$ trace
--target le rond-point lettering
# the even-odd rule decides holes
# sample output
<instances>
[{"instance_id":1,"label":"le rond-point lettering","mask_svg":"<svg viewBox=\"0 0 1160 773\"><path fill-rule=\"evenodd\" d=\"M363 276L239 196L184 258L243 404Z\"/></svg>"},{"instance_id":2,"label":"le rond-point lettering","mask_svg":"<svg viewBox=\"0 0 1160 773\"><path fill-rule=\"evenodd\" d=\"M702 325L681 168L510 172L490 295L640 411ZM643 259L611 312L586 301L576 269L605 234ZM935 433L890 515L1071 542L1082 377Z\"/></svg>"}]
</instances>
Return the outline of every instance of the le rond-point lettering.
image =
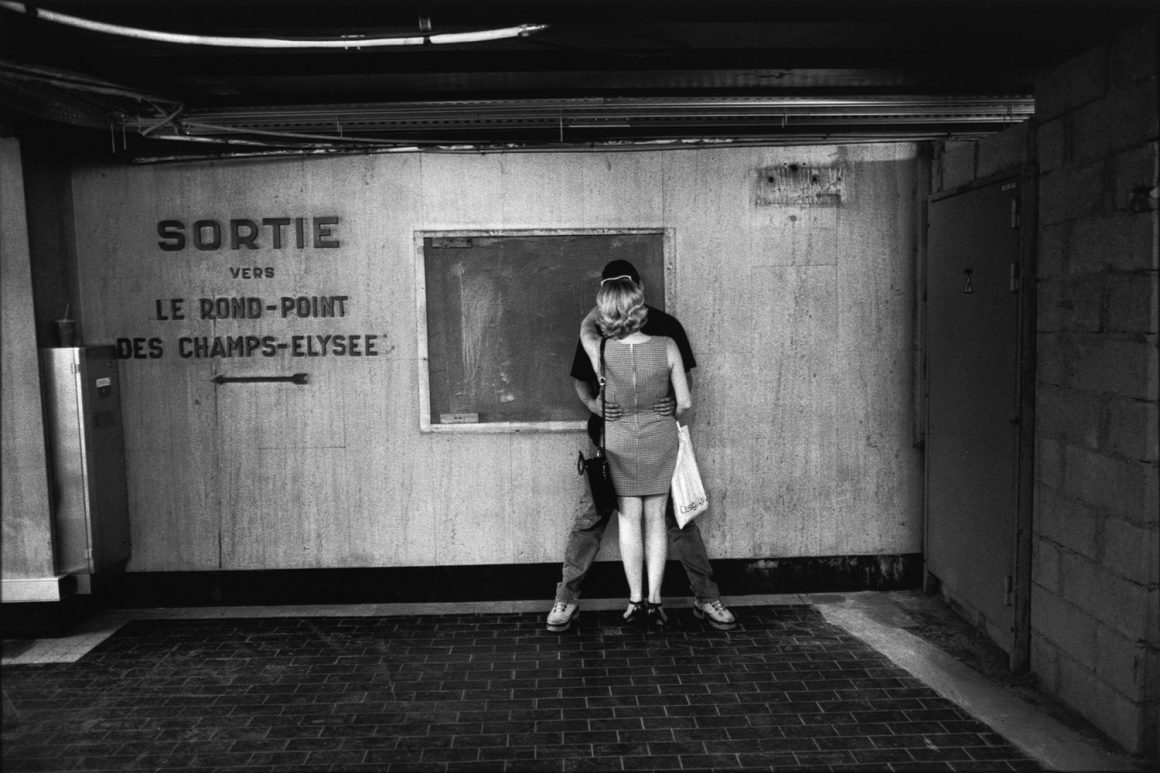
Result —
<instances>
[{"instance_id":1,"label":"le rond-point lettering","mask_svg":"<svg viewBox=\"0 0 1160 773\"><path fill-rule=\"evenodd\" d=\"M179 321L194 317L204 320L231 319L258 319L268 315L285 318L315 318L346 317L349 296L343 295L327 296L284 296L269 302L257 297L205 297L189 300L183 298L155 299L155 319L159 321Z\"/></svg>"}]
</instances>

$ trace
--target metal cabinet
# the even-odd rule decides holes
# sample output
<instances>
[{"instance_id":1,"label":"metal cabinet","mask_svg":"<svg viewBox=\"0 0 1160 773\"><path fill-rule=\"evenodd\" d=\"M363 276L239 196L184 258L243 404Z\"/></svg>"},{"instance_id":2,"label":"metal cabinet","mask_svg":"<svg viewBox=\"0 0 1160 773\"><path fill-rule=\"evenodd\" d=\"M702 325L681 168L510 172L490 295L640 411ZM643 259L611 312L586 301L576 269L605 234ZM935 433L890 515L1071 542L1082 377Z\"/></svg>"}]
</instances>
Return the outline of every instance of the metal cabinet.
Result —
<instances>
[{"instance_id":1,"label":"metal cabinet","mask_svg":"<svg viewBox=\"0 0 1160 773\"><path fill-rule=\"evenodd\" d=\"M123 568L130 556L131 547L118 360L113 346L41 349L41 361L44 375L52 489L54 545L57 574L76 576L78 593L91 593L91 575Z\"/></svg>"}]
</instances>

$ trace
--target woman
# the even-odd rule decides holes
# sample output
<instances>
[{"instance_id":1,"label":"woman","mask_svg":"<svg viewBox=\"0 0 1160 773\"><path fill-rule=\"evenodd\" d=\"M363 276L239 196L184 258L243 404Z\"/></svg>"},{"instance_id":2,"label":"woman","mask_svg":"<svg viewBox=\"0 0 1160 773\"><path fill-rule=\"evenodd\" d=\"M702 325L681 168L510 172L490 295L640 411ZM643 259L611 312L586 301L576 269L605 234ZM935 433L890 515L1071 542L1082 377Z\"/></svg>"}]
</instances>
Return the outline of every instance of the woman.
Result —
<instances>
[{"instance_id":1,"label":"woman","mask_svg":"<svg viewBox=\"0 0 1160 773\"><path fill-rule=\"evenodd\" d=\"M651 625L663 625L666 619L662 606L661 589L667 555L667 538L664 516L678 449L677 425L674 417L657 414L652 406L673 391L676 418L692 408L691 397L679 348L670 337L645 335L641 330L648 316L642 288L627 275L602 280L596 306L581 325L581 341L596 373L601 374L601 344L604 339L603 397L620 405L623 414L615 421L605 421L605 446L618 499L619 521L619 545L629 590L629 603L623 618L628 622L646 621ZM648 599L643 594L643 573L647 567Z\"/></svg>"}]
</instances>

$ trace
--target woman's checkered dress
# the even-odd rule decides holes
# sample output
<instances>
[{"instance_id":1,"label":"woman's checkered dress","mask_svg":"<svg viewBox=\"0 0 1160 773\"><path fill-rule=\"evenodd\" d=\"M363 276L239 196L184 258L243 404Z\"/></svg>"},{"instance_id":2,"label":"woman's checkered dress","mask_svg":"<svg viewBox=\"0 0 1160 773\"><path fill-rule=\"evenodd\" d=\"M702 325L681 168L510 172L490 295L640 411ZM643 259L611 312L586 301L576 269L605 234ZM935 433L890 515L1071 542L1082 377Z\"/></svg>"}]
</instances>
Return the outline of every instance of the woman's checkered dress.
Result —
<instances>
[{"instance_id":1,"label":"woman's checkered dress","mask_svg":"<svg viewBox=\"0 0 1160 773\"><path fill-rule=\"evenodd\" d=\"M654 412L653 405L670 393L670 382L666 337L655 336L646 342L626 345L610 337L605 347L606 400L619 404L624 414L618 420L605 423L605 444L615 490L620 496L645 496L667 493L670 489L678 448L677 424L673 416L660 416Z\"/></svg>"}]
</instances>

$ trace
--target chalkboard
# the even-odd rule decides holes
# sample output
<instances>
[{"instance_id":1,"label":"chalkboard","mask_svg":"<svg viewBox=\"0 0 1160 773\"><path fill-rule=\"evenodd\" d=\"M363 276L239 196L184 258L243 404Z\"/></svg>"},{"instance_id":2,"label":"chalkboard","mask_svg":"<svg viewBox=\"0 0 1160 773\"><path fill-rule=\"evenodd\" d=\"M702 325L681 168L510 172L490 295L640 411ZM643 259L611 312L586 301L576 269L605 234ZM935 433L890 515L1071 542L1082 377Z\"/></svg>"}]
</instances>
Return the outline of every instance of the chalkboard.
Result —
<instances>
[{"instance_id":1,"label":"chalkboard","mask_svg":"<svg viewBox=\"0 0 1160 773\"><path fill-rule=\"evenodd\" d=\"M569 374L578 337L579 322L593 305L604 265L614 259L626 259L636 266L645 284L646 303L665 309L665 276L671 239L664 229L627 229L623 230L421 231L415 233L420 331L420 426L423 431L480 431L569 430L583 428L587 413L577 398Z\"/></svg>"}]
</instances>

